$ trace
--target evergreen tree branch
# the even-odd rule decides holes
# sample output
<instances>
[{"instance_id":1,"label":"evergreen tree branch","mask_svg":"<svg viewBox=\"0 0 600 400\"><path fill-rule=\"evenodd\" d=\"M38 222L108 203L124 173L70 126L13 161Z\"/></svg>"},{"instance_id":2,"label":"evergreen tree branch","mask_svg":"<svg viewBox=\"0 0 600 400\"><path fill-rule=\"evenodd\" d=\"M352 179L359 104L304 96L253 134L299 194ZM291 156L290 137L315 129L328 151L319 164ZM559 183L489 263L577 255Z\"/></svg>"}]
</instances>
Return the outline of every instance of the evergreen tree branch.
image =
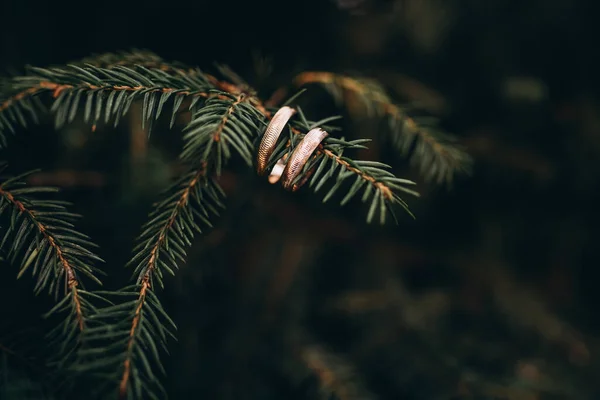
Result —
<instances>
[{"instance_id":1,"label":"evergreen tree branch","mask_svg":"<svg viewBox=\"0 0 600 400\"><path fill-rule=\"evenodd\" d=\"M19 272L19 276L23 275L30 266L34 263L33 272L39 279L36 286L36 294L47 288L58 294L61 280L65 279L65 291L74 291L80 283L77 273L84 274L97 283L102 284L95 275L102 272L91 265L91 261L103 261L84 246L95 247L88 237L72 229L74 225L70 222L80 216L67 211L65 202L54 200L36 200L32 195L57 192L57 188L43 187L25 188L22 179L33 173L33 171L5 181L0 185L0 216L10 210L11 223L2 240L3 246L12 239L12 247L8 250L9 259L14 262L17 256L22 256L24 262ZM78 326L83 327L83 321L78 319ZM36 239L32 244L28 243L26 239ZM23 254L26 244L30 244ZM45 255L43 259L37 255ZM54 259L58 265L53 264Z\"/></svg>"},{"instance_id":2,"label":"evergreen tree branch","mask_svg":"<svg viewBox=\"0 0 600 400\"><path fill-rule=\"evenodd\" d=\"M411 154L410 159L412 164L418 167L426 180L432 180L439 184L451 182L457 173L464 173L470 170L471 159L455 141L453 137L437 129L432 119L417 119L410 116L406 109L393 103L382 87L374 81L349 77L326 72L304 72L294 78L294 82L298 87L313 83L320 84L327 89L339 103L344 103L350 108L356 108L356 99L368 113L389 118L392 143L403 155Z\"/></svg>"},{"instance_id":3,"label":"evergreen tree branch","mask_svg":"<svg viewBox=\"0 0 600 400\"><path fill-rule=\"evenodd\" d=\"M154 292L156 285L163 287L164 273L174 274L178 262L185 260L185 247L190 246L195 233L201 233L200 224L211 226L209 218L218 215L218 209L223 207L221 200L224 195L217 183L206 176L206 166L201 169L187 173L167 191L163 200L156 204L134 250L134 255L127 265L134 266L135 285L107 295L125 296L133 299L100 310L96 316L98 323L86 337L86 348L81 351L82 361L81 370L96 370L103 367L110 371L117 371L118 393L121 398L164 398L164 390L157 379L152 363L164 374L158 351L159 346L166 350L167 336L174 337L175 326L162 307Z\"/></svg>"},{"instance_id":4,"label":"evergreen tree branch","mask_svg":"<svg viewBox=\"0 0 600 400\"><path fill-rule=\"evenodd\" d=\"M226 66L217 65L219 72L232 82L229 82L218 79L214 76L204 72L197 68L193 68L182 63L169 62L154 53L147 50L133 50L125 52L97 54L77 62L76 65L91 65L108 69L112 69L119 66L132 67L143 67L153 69L157 69L167 73L178 75L195 76L200 75L207 79L213 86L219 90L235 95L246 94L249 102L261 110L264 114L266 110L259 99L256 96L256 92L238 75Z\"/></svg>"},{"instance_id":5,"label":"evergreen tree branch","mask_svg":"<svg viewBox=\"0 0 600 400\"><path fill-rule=\"evenodd\" d=\"M414 216L410 211L407 204L397 193L401 191L417 197L418 193L406 187L416 184L409 180L398 178L388 170L390 166L379 162L355 160L343 155L344 151L350 149L367 149L364 145L370 139L361 139L349 141L328 136L316 150L314 155L305 165L302 172L294 182L297 188L307 181L316 193L329 181L334 182L324 197L322 202L327 202L341 189L348 178L355 177L354 182L347 190L340 202L341 206L346 204L362 191L361 202L370 202L368 209L367 222L371 223L376 215L379 215L379 223L385 224L388 210L397 222L392 206L396 204L402 206L409 215ZM317 126L322 126L331 132L334 128L322 124L334 118L329 118L323 121L313 122L308 122L299 108L300 121L292 121L290 127L291 135L287 141L283 140L271 156L267 166L272 167L279 159L288 157L302 139L307 131Z\"/></svg>"},{"instance_id":6,"label":"evergreen tree branch","mask_svg":"<svg viewBox=\"0 0 600 400\"><path fill-rule=\"evenodd\" d=\"M237 95L230 95L226 98L211 98L206 101L203 106L193 113L191 121L184 129L184 147L180 157L184 162L193 164L199 162L207 165L210 169L214 169L217 175L221 174L222 166L231 158L231 147L242 157L248 166L252 165L252 155L254 151L253 141L260 130L260 126L265 124L265 119L261 111L249 103L251 97L242 93Z\"/></svg>"},{"instance_id":7,"label":"evergreen tree branch","mask_svg":"<svg viewBox=\"0 0 600 400\"><path fill-rule=\"evenodd\" d=\"M238 153L248 166L252 165L256 139L272 115L248 84L227 67L217 68L226 81L181 64L169 63L150 52L135 52L98 55L64 67L29 68L27 75L10 79L8 84L0 82L0 145L6 140L3 134L40 117L44 95L54 100L50 109L58 129L81 114L84 121L93 125L112 122L116 126L135 100L142 102L142 124L150 124L166 113L171 117L171 126L184 107L191 113L191 119L184 129L184 145L179 158L188 169L154 207L138 239L128 266L133 268L134 284L117 291L89 293L82 289L78 275L87 275L93 279L96 273L88 263L94 254L85 249L90 245L86 238L78 236L66 220L71 216L60 202L32 202L23 198L36 191L51 191L44 188L23 189L10 187L11 181L0 185L0 214L12 209L10 229L1 243L12 241L16 250L9 254L13 260L18 251L24 262L18 276L32 266L38 281L36 291L48 287L58 293L61 279L64 279L65 295L51 311L69 310L69 317L51 333L59 339L81 337L81 345L69 347L69 355L77 349L78 361L76 371L102 373L106 390L123 398L165 398L165 391L158 378L158 372L165 374L159 354L167 351L167 339L174 336L175 326L155 294L157 286L163 289L165 274L174 274L201 226L211 226L210 221L222 206L223 192L215 180L234 153ZM344 155L345 150L366 148L364 139L348 141L330 136L319 146L294 183L299 186L306 182L317 192L327 183L332 184L322 201L327 202L336 193L344 192L340 204L345 204L360 194L362 201L369 203L368 223L378 216L382 224L394 205L400 205L410 212L399 192L418 195L408 187L415 182L398 178L388 170L389 166L378 162L355 160ZM327 125L336 117L309 123L300 110L301 121L291 121L288 141L281 141L269 162L273 164L290 153L310 129L319 126L331 132L335 129ZM386 99L371 95L367 103L404 122L404 131L414 129L407 117L391 112ZM413 134L417 147L422 143L436 154L443 151L419 132ZM91 299L118 298L114 304L100 308L93 307ZM437 164L438 154L430 169L437 174L442 167ZM409 133L403 132L401 146L407 146Z\"/></svg>"},{"instance_id":8,"label":"evergreen tree branch","mask_svg":"<svg viewBox=\"0 0 600 400\"><path fill-rule=\"evenodd\" d=\"M33 172L6 180L0 184L0 216L8 217L10 222L2 236L1 248L9 247L7 251L9 262L16 263L18 257L22 263L17 277L23 276L30 268L36 280L34 290L36 294L47 289L58 299L62 286L65 294L45 316L49 316L61 312L68 313L62 324L58 325L48 336L52 344L60 345L61 363L65 363L77 349L81 333L85 330L90 314L95 310L90 299L100 297L85 290L79 275L84 275L98 284L102 284L97 276L102 272L93 266L93 262L104 262L88 248L96 247L87 236L75 230L73 223L79 216L68 211L65 202L54 200L43 200L36 197L40 194L57 192L57 189L48 187L26 187L22 180Z\"/></svg>"},{"instance_id":9,"label":"evergreen tree branch","mask_svg":"<svg viewBox=\"0 0 600 400\"><path fill-rule=\"evenodd\" d=\"M27 121L25 117L25 112L28 112L35 123L39 123L38 114L46 110L39 98L38 95L54 87L46 87L45 83L42 84L27 88L17 92L11 95L4 100L0 102L0 147L6 146L6 138L3 132L8 131L15 134L15 125L19 125L23 127L27 127ZM13 91L12 87L5 85L3 92L9 87Z\"/></svg>"},{"instance_id":10,"label":"evergreen tree branch","mask_svg":"<svg viewBox=\"0 0 600 400\"><path fill-rule=\"evenodd\" d=\"M190 99L190 110L200 99L229 95L217 89L201 75L192 76L184 74L172 75L159 69L149 69L141 66L135 67L116 66L111 69L97 67L90 65L84 66L70 65L66 67L45 69L31 67L28 75L14 78L11 85L11 93L1 95L5 100L0 103L0 144L7 142L3 132L8 131L15 132L14 124L26 125L26 118L24 112L28 111L33 119L37 121L40 107L34 107L39 102L39 94L50 93L54 99L51 110L55 115L56 127L60 128L67 122L72 122L82 108L85 122L91 122L94 126L102 120L107 123L111 120L117 125L121 117L127 113L133 101L142 99L143 103L143 123L151 123L160 117L168 100L174 100L171 112L171 127L185 97Z\"/></svg>"},{"instance_id":11,"label":"evergreen tree branch","mask_svg":"<svg viewBox=\"0 0 600 400\"><path fill-rule=\"evenodd\" d=\"M143 100L142 124L149 123L149 131L153 121L158 119L165 109L167 102L172 100L171 128L185 100L189 110L201 117L215 117L220 110L218 104L231 107L220 114L220 122L214 139L230 139L235 143L230 143L248 161L248 147L247 138L253 136L256 126L245 124L246 120L262 119L266 112L252 90L245 91L230 83L219 80L210 75L201 73L189 74L184 70L176 69L174 74L164 71L165 68L148 68L141 66L112 65L105 68L87 64L83 66L71 65L60 68L31 68L28 75L12 79L10 94L0 93L5 100L0 105L0 146L6 143L5 131L15 132L15 124L26 125L25 111L29 111L36 123L41 106L40 95L46 93L51 95L54 100L51 110L55 115L56 129L73 121L82 108L84 121L92 124L94 130L98 123L113 121L116 128L121 117L127 113L133 101ZM187 127L195 132L187 137L198 137L198 121L192 121ZM225 159L229 158L229 145L218 146L217 150L225 152ZM239 122L226 124L231 117ZM245 134L240 134L239 129L246 130ZM191 151L198 149L193 145ZM229 133L233 128L234 136ZM202 101L204 107L198 107Z\"/></svg>"}]
</instances>

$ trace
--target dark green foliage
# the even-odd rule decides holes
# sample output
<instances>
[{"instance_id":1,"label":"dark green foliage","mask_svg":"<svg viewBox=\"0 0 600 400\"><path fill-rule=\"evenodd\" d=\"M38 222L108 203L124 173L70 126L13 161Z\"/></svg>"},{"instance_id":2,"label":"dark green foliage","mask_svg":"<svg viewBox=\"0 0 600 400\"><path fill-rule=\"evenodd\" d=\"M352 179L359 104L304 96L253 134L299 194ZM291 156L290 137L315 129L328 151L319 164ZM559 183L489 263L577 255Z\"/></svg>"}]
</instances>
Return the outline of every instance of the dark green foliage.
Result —
<instances>
[{"instance_id":1,"label":"dark green foliage","mask_svg":"<svg viewBox=\"0 0 600 400\"><path fill-rule=\"evenodd\" d=\"M81 335L87 326L90 317L96 310L91 300L102 300L101 297L84 289L83 276L100 285L98 277L102 272L92 264L103 261L89 249L96 247L89 237L75 230L74 222L79 216L68 211L64 201L42 198L58 191L50 187L29 187L23 182L31 173L4 180L0 186L0 215L3 219L1 248L10 264L20 265L17 279L30 272L35 280L34 292L37 294L46 290L52 293L57 300L56 305L45 314L46 319L52 317L60 321L56 327L48 332L46 339L48 347L57 349L49 363L60 368L55 377L58 381L66 378L60 374L62 369L72 365L79 347Z\"/></svg>"},{"instance_id":2,"label":"dark green foliage","mask_svg":"<svg viewBox=\"0 0 600 400\"><path fill-rule=\"evenodd\" d=\"M184 74L172 75L160 69L142 67L144 66L130 67L117 65L110 69L88 65L81 67L74 64L63 68L30 68L30 75L16 79L14 89L26 90L33 87L43 91L52 91L55 100L51 110L55 115L55 123L57 128L73 121L77 115L83 111L84 121L94 124L113 122L115 127L123 115L127 114L132 103L136 100L143 100L143 111L142 124L150 124L160 117L166 102L172 97L177 98L170 112L172 122L179 110L184 96L196 97L206 96L211 87L200 75L189 76Z\"/></svg>"},{"instance_id":3,"label":"dark green foliage","mask_svg":"<svg viewBox=\"0 0 600 400\"><path fill-rule=\"evenodd\" d=\"M87 236L75 230L73 223L79 216L70 212L66 208L69 204L59 200L51 200L40 198L39 194L56 193L58 189L49 187L27 187L23 181L30 173L8 179L0 183L0 215L8 217L9 224L3 229L0 247L4 250L8 260L14 264L20 263L19 278L29 270L36 279L35 292L38 293L46 289L57 297L70 289L68 285L73 280L79 284L78 274L84 275L99 284L100 282L96 276L101 272L93 266L92 262L103 262L90 249L96 246Z\"/></svg>"},{"instance_id":4,"label":"dark green foliage","mask_svg":"<svg viewBox=\"0 0 600 400\"><path fill-rule=\"evenodd\" d=\"M189 120L183 129L183 147L178 158L185 170L154 206L138 240L128 265L133 268L133 284L121 289L92 292L84 290L80 275L99 283L98 271L91 263L100 259L89 250L93 245L86 236L77 232L72 222L76 215L69 213L62 201L38 199L37 195L56 192L53 188L23 187L25 175L0 183L0 214L7 217L2 229L2 246L10 262L21 265L19 277L30 270L36 280L35 293L48 289L57 297L56 306L47 314L66 313L62 323L50 333L55 343L59 344L62 363L59 367L76 375L81 373L99 378L95 388L98 395L131 399L163 399L161 352L166 352L168 337L175 337L175 326L157 296L156 288L163 288L165 274L174 274L202 226L208 227L223 207L224 193L217 180L233 155L237 155L251 168L256 152L256 145L275 109L267 109L250 86L226 66L217 69L229 81L222 81L197 69L166 62L152 53L137 51L129 53L97 55L66 66L45 68L29 67L26 75L10 79L0 85L0 144L6 146L6 132L16 132L16 127L39 122L48 102L58 130L79 118L93 127L111 123L116 127L135 102L141 103L141 122L149 134L153 123L163 116L169 119L171 129L182 114ZM300 108L297 118L290 122L289 135L284 135L270 161L271 165L293 149L311 128L322 127L331 133L305 166L297 180L305 180L314 191L327 190L323 203L338 195L341 206L358 197L367 205L367 222L378 220L382 225L397 204L410 213L400 193L418 195L410 187L414 182L396 177L383 162L357 160L344 154L348 151L365 148L366 139L345 140L334 136L337 129L328 124L339 117L327 118L318 122L308 121ZM414 140L417 144L413 156L427 176L447 181L460 156L447 157L421 135L404 128L394 131L394 140L404 153Z\"/></svg>"},{"instance_id":5,"label":"dark green foliage","mask_svg":"<svg viewBox=\"0 0 600 400\"><path fill-rule=\"evenodd\" d=\"M219 209L224 208L223 199L224 193L218 184L211 178L205 177L206 169L186 173L170 188L165 192L163 200L155 204L149 220L142 228L143 230L133 251L134 255L128 265L135 267L134 275L138 284L142 283L146 276L150 276L150 284L153 288L157 284L163 287L163 273L167 272L173 275L178 263L185 261L185 248L191 245L195 233L202 233L201 225L211 227L210 218L219 216Z\"/></svg>"},{"instance_id":6,"label":"dark green foliage","mask_svg":"<svg viewBox=\"0 0 600 400\"><path fill-rule=\"evenodd\" d=\"M77 374L89 374L97 378L98 384L92 391L95 397L104 398L128 398L143 399L148 398L159 399L164 398L165 392L161 382L164 372L159 356L159 351L167 352L167 337L175 338L175 325L167 315L153 291L146 286L133 285L114 292L101 293L114 300L116 305L103 308L95 315L85 334L82 347L78 354L79 362L74 369Z\"/></svg>"},{"instance_id":7,"label":"dark green foliage","mask_svg":"<svg viewBox=\"0 0 600 400\"><path fill-rule=\"evenodd\" d=\"M235 150L243 159L248 166L252 166L252 160L254 152L253 141L264 127L264 117L258 110L248 103L246 95L241 94L237 96L224 95L223 98L215 97L210 98L194 111L191 121L184 129L184 136L185 144L180 157L185 162L208 163L210 169L214 168L215 174L220 175L224 164L231 158L231 149Z\"/></svg>"},{"instance_id":8,"label":"dark green foliage","mask_svg":"<svg viewBox=\"0 0 600 400\"><path fill-rule=\"evenodd\" d=\"M322 141L322 148L317 150L316 155L307 162L301 174L296 178L295 182L303 181L308 175L308 184L317 192L327 184L330 186L322 201L326 202L339 192L344 191L339 205L345 205L358 194L362 202L369 204L367 218L369 224L377 214L381 225L385 223L388 210L396 220L392 206L400 205L411 215L408 205L396 192L404 192L417 197L418 193L406 187L416 184L410 180L398 178L389 171L390 166L376 161L355 160L343 155L346 150L367 149L364 145L370 139L359 139L350 141L329 136ZM303 112L299 109L299 120L293 121L288 140L282 140L270 159L269 165L273 165L285 155L291 153L296 146L303 138L305 134L300 132L307 132L314 127L321 126L334 133L337 128L324 125L340 117L331 117L324 120L315 122L307 120ZM350 186L344 185L348 182L353 182Z\"/></svg>"},{"instance_id":9,"label":"dark green foliage","mask_svg":"<svg viewBox=\"0 0 600 400\"><path fill-rule=\"evenodd\" d=\"M201 225L211 226L209 219L217 214L222 207L223 192L215 181L205 177L205 169L185 173L172 187L165 191L163 200L156 203L133 251L134 255L128 264L133 267L136 284L115 292L102 293L110 298L115 297L116 305L100 309L93 319L93 325L84 335L84 348L80 353L79 372L105 372L110 378L103 389L110 394L116 392L115 383L119 383L119 391L127 398L164 398L164 390L160 383L161 376L157 372L165 374L159 357L159 349L167 350L167 337L174 337L175 325L168 316L154 293L155 287L163 287L164 274L174 274L179 262L185 261L187 247L191 245L195 233L202 233Z\"/></svg>"},{"instance_id":10,"label":"dark green foliage","mask_svg":"<svg viewBox=\"0 0 600 400\"><path fill-rule=\"evenodd\" d=\"M17 126L24 127L28 127L28 121L39 123L39 114L45 111L45 107L39 98L39 94L43 91L40 89L33 89L29 92L25 91L21 92L15 91L11 84L4 83L3 91L11 94L6 101L0 104L0 148L7 145L5 133L9 132L14 134ZM21 95L23 93L28 95Z\"/></svg>"},{"instance_id":11,"label":"dark green foliage","mask_svg":"<svg viewBox=\"0 0 600 400\"><path fill-rule=\"evenodd\" d=\"M418 196L417 192L406 187L415 185L415 182L405 179L398 178L388 170L391 166L375 161L355 160L342 155L346 149L368 148L360 144L368 141L364 139L349 142L342 139L328 137L324 141L323 155L313 161L316 171L310 180L309 184L314 187L315 192L320 190L328 179L335 178L335 182L323 199L324 203L339 191L346 180L354 179L350 188L341 199L340 205L344 205L361 192L361 201L370 203L366 222L371 222L375 215L379 214L379 223L384 224L386 220L386 211L389 210L397 222L392 205L399 204L411 215L408 205L396 192L404 192L414 196ZM308 123L300 111L306 130L325 122Z\"/></svg>"},{"instance_id":12,"label":"dark green foliage","mask_svg":"<svg viewBox=\"0 0 600 400\"><path fill-rule=\"evenodd\" d=\"M298 84L319 83L332 95L338 104L350 103L353 107L357 99L362 108L361 112L370 117L374 116L388 119L389 130L391 142L399 151L402 156L409 156L412 165L418 168L425 179L439 184L446 183L451 183L456 174L469 172L471 163L470 157L456 142L454 137L438 129L436 119L431 117L415 118L410 115L410 107L396 105L382 86L373 80L346 76L338 76L327 73L307 73L297 76L296 80Z\"/></svg>"}]
</instances>

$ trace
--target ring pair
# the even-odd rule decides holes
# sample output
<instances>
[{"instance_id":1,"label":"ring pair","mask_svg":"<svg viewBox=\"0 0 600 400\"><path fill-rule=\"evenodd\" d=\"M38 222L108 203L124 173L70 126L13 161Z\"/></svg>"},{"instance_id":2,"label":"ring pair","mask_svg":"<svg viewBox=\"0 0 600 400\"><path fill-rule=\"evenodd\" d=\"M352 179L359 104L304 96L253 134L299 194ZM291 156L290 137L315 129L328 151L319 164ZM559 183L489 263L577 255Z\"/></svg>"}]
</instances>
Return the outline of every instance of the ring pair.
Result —
<instances>
[{"instance_id":1,"label":"ring pair","mask_svg":"<svg viewBox=\"0 0 600 400\"><path fill-rule=\"evenodd\" d=\"M308 132L296 147L288 158L288 153L279 160L273 168L269 176L269 183L276 183L281 177L283 188L295 191L305 183L308 177L296 183L295 181L310 158L319 145L329 134L320 128L314 128ZM273 152L277 144L279 137L288 121L297 111L289 106L285 106L277 111L267 127L260 144L257 159L257 173L264 176L269 159Z\"/></svg>"}]
</instances>

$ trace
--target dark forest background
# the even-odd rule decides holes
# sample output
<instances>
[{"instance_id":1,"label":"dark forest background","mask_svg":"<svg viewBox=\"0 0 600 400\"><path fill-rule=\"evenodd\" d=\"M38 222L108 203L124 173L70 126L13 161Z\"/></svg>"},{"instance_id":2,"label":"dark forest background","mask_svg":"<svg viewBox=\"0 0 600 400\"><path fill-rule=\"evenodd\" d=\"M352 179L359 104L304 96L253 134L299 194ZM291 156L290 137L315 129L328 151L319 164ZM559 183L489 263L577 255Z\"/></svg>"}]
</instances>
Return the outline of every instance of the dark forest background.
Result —
<instances>
[{"instance_id":1,"label":"dark forest background","mask_svg":"<svg viewBox=\"0 0 600 400\"><path fill-rule=\"evenodd\" d=\"M318 399L319 387L333 386L339 398L409 399L600 399L598 255L600 180L600 59L598 50L600 3L580 0L393 0L276 2L155 0L140 1L64 2L2 0L0 4L0 69L6 74L18 73L27 64L42 66L62 64L96 53L142 48L166 58L210 69L214 62L225 63L255 86L264 99L302 70L316 70L358 74L378 79L398 100L417 103L441 119L442 127L458 136L474 159L473 175L459 177L450 190L425 184L408 165L376 140L371 148L378 159L393 164L398 174L418 181L422 198L409 201L417 220L402 215L399 226L366 226L361 206L324 205L308 190L289 194L235 165L223 177L228 209L209 234L198 237L187 262L160 295L178 327L178 340L164 359L169 374L164 381L173 399ZM170 179L169 163L179 146L178 132L156 130L149 144L142 140L135 116L114 131L91 132L88 126L77 123L55 133L50 122L17 135L1 154L15 173L42 167L34 182L61 186L84 218L79 226L99 243L107 274L106 287L123 287L131 273L122 268L153 200ZM16 269L4 265L0 271L0 333L43 330L41 315L53 301L44 295L34 297L28 279L15 280ZM313 119L342 112L321 88L311 86L304 96L305 110ZM3 353L4 376L34 382L44 361L31 370L11 354ZM343 129L376 138L381 126L344 115Z\"/></svg>"}]
</instances>

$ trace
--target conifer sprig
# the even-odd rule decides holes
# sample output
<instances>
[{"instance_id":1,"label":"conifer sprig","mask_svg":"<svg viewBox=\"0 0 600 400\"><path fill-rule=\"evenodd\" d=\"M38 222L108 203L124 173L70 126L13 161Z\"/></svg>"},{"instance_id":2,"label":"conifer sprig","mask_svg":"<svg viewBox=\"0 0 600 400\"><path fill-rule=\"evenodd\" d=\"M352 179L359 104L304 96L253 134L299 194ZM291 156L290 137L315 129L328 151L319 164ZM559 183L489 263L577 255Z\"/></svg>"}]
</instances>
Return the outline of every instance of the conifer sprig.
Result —
<instances>
[{"instance_id":1,"label":"conifer sprig","mask_svg":"<svg viewBox=\"0 0 600 400\"><path fill-rule=\"evenodd\" d=\"M262 113L249 103L250 97L242 93L237 95L229 95L218 98L210 98L199 108L193 113L191 122L184 128L184 148L179 158L188 163L202 163L207 164L214 169L216 174L220 175L224 164L229 160L233 148L244 160L248 166L252 165L254 146L253 142L264 123L264 117Z\"/></svg>"},{"instance_id":2,"label":"conifer sprig","mask_svg":"<svg viewBox=\"0 0 600 400\"><path fill-rule=\"evenodd\" d=\"M164 372L160 359L159 347L166 351L167 336L174 337L175 325L168 316L154 292L156 285L163 287L164 274L174 274L178 263L185 261L186 248L191 245L194 235L201 232L201 225L211 226L210 218L218 216L224 195L218 184L206 175L206 168L184 174L171 188L165 192L164 199L155 205L134 249L134 255L127 265L134 267L135 285L127 287L116 293L106 293L107 296L121 296L128 300L100 310L95 318L97 325L84 337L86 346L80 353L82 361L81 370L88 371L106 370L113 373L108 385L118 383L119 398L164 398L164 391L154 369Z\"/></svg>"},{"instance_id":3,"label":"conifer sprig","mask_svg":"<svg viewBox=\"0 0 600 400\"><path fill-rule=\"evenodd\" d=\"M344 104L352 111L366 111L367 115L388 117L392 143L404 157L410 155L411 163L418 167L425 179L439 184L446 183L451 183L456 173L464 173L470 171L471 159L457 143L455 138L437 128L435 118L415 118L409 115L407 107L402 107L394 103L381 86L376 82L366 79L362 79L326 72L305 72L298 75L294 80L295 85L302 86L314 83L322 85L334 98L340 104Z\"/></svg>"},{"instance_id":4,"label":"conifer sprig","mask_svg":"<svg viewBox=\"0 0 600 400\"><path fill-rule=\"evenodd\" d=\"M89 249L97 246L88 237L76 230L73 222L80 217L68 211L66 207L69 203L63 201L44 199L39 195L58 192L56 188L46 187L27 187L23 181L31 172L5 180L0 185L0 216L6 217L9 222L2 230L2 240L0 248L5 251L9 262L21 264L17 276L21 277L30 270L36 282L33 290L37 293L47 290L52 293L59 301L46 315L47 317L60 313L66 313L62 323L48 334L52 344L60 344L59 363L68 361L78 347L80 335L86 330L90 315L96 310L91 301L100 297L84 289L81 276L85 276L96 283L101 284L97 276L103 273L92 264L103 261Z\"/></svg>"},{"instance_id":5,"label":"conifer sprig","mask_svg":"<svg viewBox=\"0 0 600 400\"><path fill-rule=\"evenodd\" d=\"M15 91L12 86L7 83L3 85L5 91L10 91L11 95L0 101L0 148L7 145L5 132L15 133L16 126L27 127L29 118L35 123L39 123L39 114L45 112L45 107L42 101L40 100L39 95L50 89L44 84L34 86L19 91Z\"/></svg>"},{"instance_id":6,"label":"conifer sprig","mask_svg":"<svg viewBox=\"0 0 600 400\"><path fill-rule=\"evenodd\" d=\"M155 205L138 239L128 266L132 267L134 283L120 290L90 293L83 289L80 277L84 275L97 282L98 271L90 263L100 259L87 249L92 245L87 237L75 231L72 222L75 215L66 211L64 203L53 200L38 200L36 195L55 191L50 188L22 188L23 176L0 183L0 214L10 218L0 247L10 246L9 259L23 263L18 276L30 269L36 278L36 293L47 288L57 295L63 287L64 294L49 314L68 311L63 324L51 332L69 358L77 351L76 371L97 373L103 377L101 392L127 399L161 399L166 397L158 375L164 371L160 358L161 350L167 351L167 337L174 337L175 326L156 295L157 287L163 288L165 275L174 273L201 226L211 226L211 219L219 214L224 195L216 179L235 152L252 167L258 137L274 114L258 97L255 90L228 67L218 65L218 71L225 80L178 63L170 63L149 52L135 51L127 53L97 55L65 66L45 68L29 67L26 75L0 82L0 145L6 145L6 133L32 122L37 123L46 111L43 103L48 99L56 127L60 128L80 117L94 128L99 124L118 123L136 101L142 104L142 123L150 132L152 124L162 116L168 117L172 128L179 113L189 111L190 120L183 129L184 143L179 158L187 170ZM358 196L368 204L367 220L384 223L396 204L408 209L399 192L417 195L410 187L414 182L398 178L389 171L389 166L378 162L355 160L343 154L348 150L366 148L367 139L347 140L330 135L322 142L299 175L295 183L306 183L317 192L330 183L324 202L340 192L342 206ZM450 161L461 157L452 154L444 143L432 139L383 94L357 81L343 80L336 86L361 94L367 106L403 125L394 137L399 148L408 153L416 142L414 157L438 181L447 179L449 171L459 169ZM288 141L281 140L269 161L271 165L291 152L309 130L318 126L335 133L336 128L328 124L338 117L312 122L299 110L300 120L291 120ZM91 301L108 299L116 301L100 309Z\"/></svg>"},{"instance_id":7,"label":"conifer sprig","mask_svg":"<svg viewBox=\"0 0 600 400\"><path fill-rule=\"evenodd\" d=\"M83 112L83 119L94 126L99 123L113 121L116 126L135 100L143 101L142 123L150 125L166 111L166 103L172 99L170 114L172 127L185 98L190 98L189 110L203 98L224 96L228 94L217 89L200 74L191 76L180 72L176 76L159 69L153 69L140 66L129 67L117 65L109 69L89 65L83 66L69 65L65 67L43 68L30 67L28 75L12 79L11 92L0 105L0 144L6 144L5 131L14 132L15 123L26 127L28 116L36 122L41 109L39 96L45 93L50 94L54 100L50 111L55 115L55 124L57 128L73 121L78 114Z\"/></svg>"},{"instance_id":8,"label":"conifer sprig","mask_svg":"<svg viewBox=\"0 0 600 400\"><path fill-rule=\"evenodd\" d=\"M407 203L400 197L399 192L403 192L413 196L419 196L417 192L408 187L416 185L413 181L399 178L389 171L390 166L376 161L355 160L342 154L347 150L356 149L368 149L363 145L371 139L360 139L349 141L328 136L318 148L313 156L305 165L302 172L294 183L306 182L317 192L329 182L333 183L322 199L326 202L339 192L345 192L339 205L345 205L360 193L362 203L368 203L367 223L371 223L377 215L380 224L385 224L388 211L397 223L393 205L399 205L412 216ZM335 127L324 125L339 117L332 117L316 122L307 120L300 108L299 111L300 119L293 121L290 127L290 135L287 141L283 140L271 156L268 165L272 166L281 158L290 154L302 139L307 131L317 126L323 126L329 131L335 131ZM355 178L351 185L345 184Z\"/></svg>"}]
</instances>

